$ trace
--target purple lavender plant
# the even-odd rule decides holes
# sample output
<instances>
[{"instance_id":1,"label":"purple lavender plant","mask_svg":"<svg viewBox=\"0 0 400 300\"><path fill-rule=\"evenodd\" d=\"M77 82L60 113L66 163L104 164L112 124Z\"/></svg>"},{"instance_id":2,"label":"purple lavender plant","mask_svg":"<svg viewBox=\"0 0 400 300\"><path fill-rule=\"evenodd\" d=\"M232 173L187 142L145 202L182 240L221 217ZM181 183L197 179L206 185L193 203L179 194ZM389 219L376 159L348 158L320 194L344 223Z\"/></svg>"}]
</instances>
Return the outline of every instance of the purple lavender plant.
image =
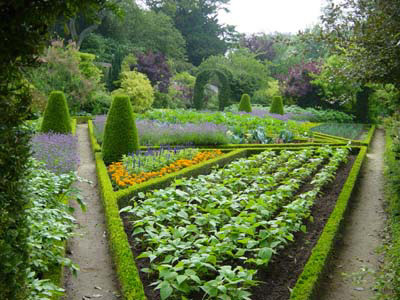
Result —
<instances>
[{"instance_id":1,"label":"purple lavender plant","mask_svg":"<svg viewBox=\"0 0 400 300\"><path fill-rule=\"evenodd\" d=\"M31 141L31 145L33 152L33 157L38 160L44 162L47 169L48 169L56 174L61 174L76 170L79 163L79 156L77 152L77 143L78 141L76 136L61 134L47 133L49 134L38 134L33 137Z\"/></svg>"}]
</instances>

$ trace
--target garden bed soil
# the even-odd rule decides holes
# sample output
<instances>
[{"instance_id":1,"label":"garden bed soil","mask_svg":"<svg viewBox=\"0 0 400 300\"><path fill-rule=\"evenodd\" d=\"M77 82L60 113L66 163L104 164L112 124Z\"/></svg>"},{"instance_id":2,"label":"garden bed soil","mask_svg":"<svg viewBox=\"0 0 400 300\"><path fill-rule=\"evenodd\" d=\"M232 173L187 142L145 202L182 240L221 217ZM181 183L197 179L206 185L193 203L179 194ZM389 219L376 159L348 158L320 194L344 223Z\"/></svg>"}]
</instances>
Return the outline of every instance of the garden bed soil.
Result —
<instances>
[{"instance_id":1,"label":"garden bed soil","mask_svg":"<svg viewBox=\"0 0 400 300\"><path fill-rule=\"evenodd\" d=\"M287 300L290 296L290 291L294 286L304 267L307 262L312 250L316 244L330 215L334 208L339 195L356 158L356 155L350 155L347 164L342 166L338 171L335 179L330 185L323 189L323 195L318 198L312 209L313 222L306 221L307 233L299 232L295 234L295 242L284 249L280 250L278 255L274 256L267 268L258 270L256 280L262 282L251 290L252 295L251 300ZM142 249L136 245L131 237L132 227L127 217L127 214L122 214L125 231L128 237L138 270L144 268L148 268L150 264L148 259L135 259L141 254ZM159 290L154 289L150 284L154 282L154 278L149 278L148 274L139 271L141 280L143 284L146 296L148 300L161 300ZM204 294L198 294L191 297L192 300L199 300L203 299ZM307 190L307 185L302 188L302 190Z\"/></svg>"}]
</instances>

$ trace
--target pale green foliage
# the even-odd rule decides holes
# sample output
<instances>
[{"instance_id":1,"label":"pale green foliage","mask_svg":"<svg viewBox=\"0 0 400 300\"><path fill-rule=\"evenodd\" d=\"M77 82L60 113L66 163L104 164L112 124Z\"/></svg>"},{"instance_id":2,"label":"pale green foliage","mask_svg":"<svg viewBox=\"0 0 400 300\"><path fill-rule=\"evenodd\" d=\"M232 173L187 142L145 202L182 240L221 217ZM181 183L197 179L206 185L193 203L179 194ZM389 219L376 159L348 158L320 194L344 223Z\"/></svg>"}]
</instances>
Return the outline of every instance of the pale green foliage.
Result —
<instances>
[{"instance_id":1,"label":"pale green foliage","mask_svg":"<svg viewBox=\"0 0 400 300\"><path fill-rule=\"evenodd\" d=\"M256 104L262 104L269 105L272 101L272 99L276 96L282 96L280 89L279 82L278 80L272 79L268 82L268 83L266 88L261 89L256 91L253 96L252 98L252 102Z\"/></svg>"},{"instance_id":2,"label":"pale green foliage","mask_svg":"<svg viewBox=\"0 0 400 300\"><path fill-rule=\"evenodd\" d=\"M188 108L193 106L192 100L193 96L194 87L196 79L195 77L191 75L187 72L181 72L172 77L170 86L169 87L168 93L173 100L174 104L178 107Z\"/></svg>"},{"instance_id":3,"label":"pale green foliage","mask_svg":"<svg viewBox=\"0 0 400 300\"><path fill-rule=\"evenodd\" d=\"M121 73L121 87L118 89L112 92L113 95L124 94L129 96L132 106L134 113L140 113L144 112L150 108L154 100L154 91L149 80L146 75L135 71L126 71Z\"/></svg>"},{"instance_id":4,"label":"pale green foliage","mask_svg":"<svg viewBox=\"0 0 400 300\"><path fill-rule=\"evenodd\" d=\"M126 55L123 60L121 64L121 72L127 72L131 71L130 66L136 64L137 64L137 60L136 56L131 53L127 55Z\"/></svg>"},{"instance_id":5,"label":"pale green foliage","mask_svg":"<svg viewBox=\"0 0 400 300\"><path fill-rule=\"evenodd\" d=\"M338 103L342 105L346 103L351 105L355 99L355 95L360 89L360 83L349 78L348 74L353 67L344 56L332 55L327 60L323 66L319 75L311 75L315 77L311 84L321 87L323 94L321 95L325 101L332 103Z\"/></svg>"}]
</instances>

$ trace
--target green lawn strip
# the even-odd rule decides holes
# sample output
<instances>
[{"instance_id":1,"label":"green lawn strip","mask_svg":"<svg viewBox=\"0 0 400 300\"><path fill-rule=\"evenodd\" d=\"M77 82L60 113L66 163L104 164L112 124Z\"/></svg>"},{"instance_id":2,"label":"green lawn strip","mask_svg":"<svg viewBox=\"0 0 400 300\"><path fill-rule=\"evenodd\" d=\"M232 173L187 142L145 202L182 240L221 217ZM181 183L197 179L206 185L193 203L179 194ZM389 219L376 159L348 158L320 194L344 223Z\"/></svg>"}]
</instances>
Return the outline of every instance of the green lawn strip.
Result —
<instances>
[{"instance_id":1,"label":"green lawn strip","mask_svg":"<svg viewBox=\"0 0 400 300\"><path fill-rule=\"evenodd\" d=\"M361 145L359 152L347 179L343 187L339 196L335 207L325 226L316 246L313 248L312 253L305 266L302 273L299 277L296 284L293 289L290 298L292 300L306 300L313 299L317 290L318 284L324 273L325 268L332 252L336 239L343 223L343 220L348 207L348 204L354 189L361 167L367 152L367 147Z\"/></svg>"},{"instance_id":2,"label":"green lawn strip","mask_svg":"<svg viewBox=\"0 0 400 300\"><path fill-rule=\"evenodd\" d=\"M217 157L192 166L185 168L173 173L168 174L162 177L154 178L140 184L135 185L128 188L120 190L114 193L120 208L126 207L128 201L136 194L139 192L144 192L150 190L163 188L167 186L174 180L178 178L195 176L201 174L206 174L210 172L212 168L216 166L220 167L236 159L241 158L247 156L247 152L246 149L237 149Z\"/></svg>"},{"instance_id":3,"label":"green lawn strip","mask_svg":"<svg viewBox=\"0 0 400 300\"><path fill-rule=\"evenodd\" d=\"M325 140L326 141L339 143L338 142L346 143L350 140L348 139L343 137L335 136L319 132L315 132L313 133L314 137Z\"/></svg>"},{"instance_id":4,"label":"green lawn strip","mask_svg":"<svg viewBox=\"0 0 400 300\"><path fill-rule=\"evenodd\" d=\"M391 274L392 281L389 288L393 294L393 299L397 299L400 298L400 161L396 159L395 153L392 150L392 145L393 141L389 129L386 132L385 159L385 197L388 204L389 222L391 237L390 246L385 256L386 258L384 272ZM386 282L384 288L388 289Z\"/></svg>"},{"instance_id":5,"label":"green lawn strip","mask_svg":"<svg viewBox=\"0 0 400 300\"><path fill-rule=\"evenodd\" d=\"M120 217L116 198L109 177L106 167L102 159L101 153L95 153L97 175L106 219L106 226L108 234L110 248L120 286L123 299L128 300L146 300L142 283L137 270L127 237L124 230L124 226Z\"/></svg>"},{"instance_id":6,"label":"green lawn strip","mask_svg":"<svg viewBox=\"0 0 400 300\"><path fill-rule=\"evenodd\" d=\"M366 138L362 140L356 140L348 139L343 137L335 136L319 132L314 132L314 136L323 137L329 139L333 141L340 142L346 142L344 143L350 142L355 145L369 145L371 141L376 128L376 125L371 125L371 126L368 131Z\"/></svg>"},{"instance_id":7,"label":"green lawn strip","mask_svg":"<svg viewBox=\"0 0 400 300\"><path fill-rule=\"evenodd\" d=\"M94 131L93 124L92 120L88 120L88 125L89 135L91 146L93 153L100 152L101 152L101 147L98 143L96 138L94 134Z\"/></svg>"}]
</instances>

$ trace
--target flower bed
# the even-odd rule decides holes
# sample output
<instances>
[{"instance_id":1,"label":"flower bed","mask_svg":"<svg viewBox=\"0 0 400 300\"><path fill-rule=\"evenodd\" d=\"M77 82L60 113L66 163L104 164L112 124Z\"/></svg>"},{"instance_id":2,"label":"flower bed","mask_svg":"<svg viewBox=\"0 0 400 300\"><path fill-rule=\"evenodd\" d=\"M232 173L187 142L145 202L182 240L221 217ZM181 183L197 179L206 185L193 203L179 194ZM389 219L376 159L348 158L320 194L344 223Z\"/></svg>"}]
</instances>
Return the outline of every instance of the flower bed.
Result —
<instances>
[{"instance_id":1,"label":"flower bed","mask_svg":"<svg viewBox=\"0 0 400 300\"><path fill-rule=\"evenodd\" d=\"M269 150L247 159L240 159L224 168L194 179L180 179L168 188L141 194L134 198L135 206L122 209L131 215L135 242L142 250L142 254L137 258L151 263L143 270L153 281L156 289L160 290L161 299L174 298L202 299L203 295L207 299L249 299L251 286L256 285L255 276L258 267L265 268L276 253L293 239L295 232L305 230L304 221L310 217L310 210L317 196L325 185L333 179L340 164L346 160L349 151L345 148L337 149L326 147L317 149L307 149L299 151L282 151L278 154ZM308 190L303 188L306 182L309 186ZM147 295L148 299L154 299L152 295Z\"/></svg>"},{"instance_id":2,"label":"flower bed","mask_svg":"<svg viewBox=\"0 0 400 300\"><path fill-rule=\"evenodd\" d=\"M152 178L161 177L167 174L176 172L184 168L201 163L201 162L215 158L223 154L221 150L201 151L196 149L166 150L162 148L159 150L149 150L145 153L141 153L125 156L124 157L122 162L116 162L107 167L115 190L127 187L144 182Z\"/></svg>"},{"instance_id":3,"label":"flower bed","mask_svg":"<svg viewBox=\"0 0 400 300\"><path fill-rule=\"evenodd\" d=\"M78 141L76 136L63 134L55 134L53 133L47 134L41 133L43 134L36 134L32 139L31 143L34 158L44 163L47 169L56 174L61 174L76 170L79 163L79 156L77 153L77 143Z\"/></svg>"},{"instance_id":4,"label":"flower bed","mask_svg":"<svg viewBox=\"0 0 400 300\"><path fill-rule=\"evenodd\" d=\"M176 124L153 120L137 120L136 124L138 131L140 141L142 145L157 145L168 144L177 145L189 143L197 145L220 145L227 144L229 140L226 134L227 130L226 126L208 122L204 122L199 124L188 123L184 124ZM103 134L106 116L97 116L93 122L95 135L98 142L101 143L103 138Z\"/></svg>"}]
</instances>

